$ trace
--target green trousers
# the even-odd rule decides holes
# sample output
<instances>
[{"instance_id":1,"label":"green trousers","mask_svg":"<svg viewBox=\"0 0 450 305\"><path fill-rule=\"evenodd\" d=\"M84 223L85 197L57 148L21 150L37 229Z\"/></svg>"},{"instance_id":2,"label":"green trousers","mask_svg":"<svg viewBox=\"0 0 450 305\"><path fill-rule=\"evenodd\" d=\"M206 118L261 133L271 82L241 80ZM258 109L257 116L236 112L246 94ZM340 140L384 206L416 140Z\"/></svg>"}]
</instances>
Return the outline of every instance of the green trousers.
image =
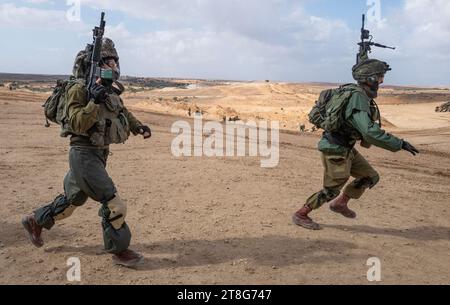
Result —
<instances>
[{"instance_id":1,"label":"green trousers","mask_svg":"<svg viewBox=\"0 0 450 305\"><path fill-rule=\"evenodd\" d=\"M106 168L107 158L109 154L109 149L99 149L88 147L72 147L69 154L69 159L70 169L64 179L64 188L65 194L57 196L53 202L40 208L35 211L35 217L38 224L49 230L55 225L55 221L58 221L70 217L76 208L85 204L89 198L102 204L98 214L102 219L102 224L105 249L110 253L119 253L128 249L131 239L131 234L129 228L125 222L119 230L114 229L109 220L110 212L108 208L108 202L115 197L116 189L112 180L107 173Z\"/></svg>"},{"instance_id":2,"label":"green trousers","mask_svg":"<svg viewBox=\"0 0 450 305\"><path fill-rule=\"evenodd\" d=\"M324 168L324 180L323 189L308 198L306 204L313 209L318 209L324 204L338 197L341 191L345 186L344 194L353 199L359 199L368 188L372 188L378 183L380 179L379 175L362 155L356 150L356 149L352 149L346 156L322 153L322 161ZM351 177L355 178L355 180L346 186L346 184Z\"/></svg>"}]
</instances>

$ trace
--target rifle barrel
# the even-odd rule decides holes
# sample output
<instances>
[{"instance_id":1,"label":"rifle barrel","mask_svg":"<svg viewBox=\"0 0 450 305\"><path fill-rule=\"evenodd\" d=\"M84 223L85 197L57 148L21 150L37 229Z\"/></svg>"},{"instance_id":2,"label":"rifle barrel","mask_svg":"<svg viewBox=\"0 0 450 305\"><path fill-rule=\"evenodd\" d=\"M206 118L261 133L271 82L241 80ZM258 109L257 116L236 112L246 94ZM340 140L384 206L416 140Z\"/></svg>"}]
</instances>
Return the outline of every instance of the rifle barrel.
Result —
<instances>
[{"instance_id":1,"label":"rifle barrel","mask_svg":"<svg viewBox=\"0 0 450 305\"><path fill-rule=\"evenodd\" d=\"M376 43L373 43L373 47L374 46L382 48L385 48L394 50L396 49L395 47L391 47Z\"/></svg>"}]
</instances>

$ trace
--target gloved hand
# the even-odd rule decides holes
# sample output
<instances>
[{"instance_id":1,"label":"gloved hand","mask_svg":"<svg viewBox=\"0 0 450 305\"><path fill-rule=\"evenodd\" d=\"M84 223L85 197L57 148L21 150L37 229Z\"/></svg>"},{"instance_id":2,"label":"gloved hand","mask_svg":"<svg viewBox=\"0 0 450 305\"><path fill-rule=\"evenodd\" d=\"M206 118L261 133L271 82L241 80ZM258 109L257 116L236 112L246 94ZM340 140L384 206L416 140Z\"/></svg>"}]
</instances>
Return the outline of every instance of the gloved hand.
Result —
<instances>
[{"instance_id":1,"label":"gloved hand","mask_svg":"<svg viewBox=\"0 0 450 305\"><path fill-rule=\"evenodd\" d=\"M145 126L140 126L138 130L139 132L139 134L143 135L144 139L147 139L151 137L152 135L151 129L147 126L143 125Z\"/></svg>"},{"instance_id":2,"label":"gloved hand","mask_svg":"<svg viewBox=\"0 0 450 305\"><path fill-rule=\"evenodd\" d=\"M416 148L406 141L404 141L402 147L402 149L409 152L413 155L415 156L420 153Z\"/></svg>"},{"instance_id":3,"label":"gloved hand","mask_svg":"<svg viewBox=\"0 0 450 305\"><path fill-rule=\"evenodd\" d=\"M91 95L94 100L94 103L97 104L105 103L107 96L107 91L105 87L96 83L91 87L90 92Z\"/></svg>"}]
</instances>

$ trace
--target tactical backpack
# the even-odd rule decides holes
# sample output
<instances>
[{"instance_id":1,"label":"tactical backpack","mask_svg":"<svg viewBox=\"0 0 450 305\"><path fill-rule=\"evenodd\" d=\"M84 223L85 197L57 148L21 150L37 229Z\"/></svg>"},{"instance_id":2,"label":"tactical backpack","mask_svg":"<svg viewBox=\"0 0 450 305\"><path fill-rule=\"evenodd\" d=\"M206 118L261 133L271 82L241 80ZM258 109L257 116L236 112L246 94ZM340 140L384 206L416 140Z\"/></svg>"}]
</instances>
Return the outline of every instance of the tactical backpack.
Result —
<instances>
[{"instance_id":1,"label":"tactical backpack","mask_svg":"<svg viewBox=\"0 0 450 305\"><path fill-rule=\"evenodd\" d=\"M309 114L309 122L320 129L331 132L339 130L342 126L345 120L344 116L346 107L353 93L358 92L363 93L362 89L356 84L347 84L338 88L325 90L321 92L318 100Z\"/></svg>"},{"instance_id":2,"label":"tactical backpack","mask_svg":"<svg viewBox=\"0 0 450 305\"><path fill-rule=\"evenodd\" d=\"M61 137L67 137L70 133L68 128L67 119L67 102L66 98L67 92L76 84L80 81L72 77L68 80L58 80L55 88L52 94L46 101L43 106L46 122L45 126L50 127L49 121L57 124L61 126Z\"/></svg>"}]
</instances>

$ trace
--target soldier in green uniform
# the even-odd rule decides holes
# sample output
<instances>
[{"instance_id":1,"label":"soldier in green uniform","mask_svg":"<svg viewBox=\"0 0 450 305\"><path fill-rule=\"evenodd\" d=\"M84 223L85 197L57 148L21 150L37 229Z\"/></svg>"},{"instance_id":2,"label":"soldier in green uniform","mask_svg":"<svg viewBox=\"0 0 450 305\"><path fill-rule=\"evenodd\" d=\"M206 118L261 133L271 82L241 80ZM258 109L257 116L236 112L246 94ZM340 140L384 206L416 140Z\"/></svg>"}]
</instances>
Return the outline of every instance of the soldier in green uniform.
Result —
<instances>
[{"instance_id":1,"label":"soldier in green uniform","mask_svg":"<svg viewBox=\"0 0 450 305\"><path fill-rule=\"evenodd\" d=\"M142 261L143 257L139 254L129 249L131 238L131 232L125 220L127 212L127 205L120 197L112 180L105 169L109 152L110 144L124 143L132 132L135 135L141 134L145 139L152 137L150 128L139 121L133 115L125 106L120 96L125 89L118 81L120 73L119 57L112 40L104 37L101 51L102 61L101 65L103 69L112 70L113 79L98 79L90 92L92 99L88 101L85 81L87 72L86 55L84 51L79 52L74 65L72 85L66 90L67 98L66 106L67 126L63 126L66 132L71 135L69 159L70 169L64 180L64 188L65 194L57 196L53 202L36 210L32 215L26 216L22 219L22 223L25 228L32 243L37 247L42 247L44 243L41 234L43 228L49 230L58 222L71 216L75 209L84 205L89 198L101 204L99 215L101 217L105 250L113 255L113 261L117 264L132 268Z\"/></svg>"},{"instance_id":2,"label":"soldier in green uniform","mask_svg":"<svg viewBox=\"0 0 450 305\"><path fill-rule=\"evenodd\" d=\"M380 178L377 172L354 147L361 140L361 146L369 148L373 145L394 152L405 150L415 155L419 153L417 149L407 142L381 130L381 116L378 108L374 100L378 94L379 85L383 83L386 72L391 70L387 63L374 59L365 59L353 67L353 76L359 85L350 85L354 88L340 118L344 121L340 130L332 132L325 131L323 137L319 143L318 147L321 152L323 165L325 169L323 189L308 198L304 207L294 214L293 220L296 225L313 230L321 229L320 225L314 222L309 216L312 211L320 208L324 204L330 201L330 209L348 218L356 218L356 213L348 208L348 204L351 199L359 199L367 189L373 188L379 182ZM355 180L345 187L350 178L354 176Z\"/></svg>"}]
</instances>

